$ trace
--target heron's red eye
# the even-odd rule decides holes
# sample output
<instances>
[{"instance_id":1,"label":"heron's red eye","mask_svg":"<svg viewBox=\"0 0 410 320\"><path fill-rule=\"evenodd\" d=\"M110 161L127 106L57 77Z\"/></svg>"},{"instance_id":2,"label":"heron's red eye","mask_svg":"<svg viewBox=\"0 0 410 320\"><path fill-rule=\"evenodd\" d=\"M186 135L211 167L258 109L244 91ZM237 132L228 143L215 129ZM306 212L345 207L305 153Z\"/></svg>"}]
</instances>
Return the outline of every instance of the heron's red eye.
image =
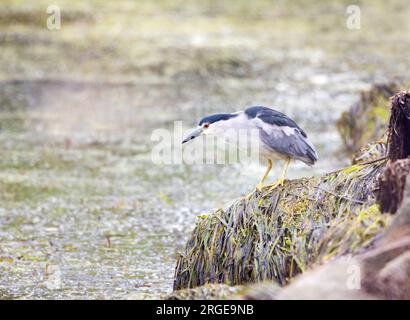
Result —
<instances>
[{"instance_id":1,"label":"heron's red eye","mask_svg":"<svg viewBox=\"0 0 410 320\"><path fill-rule=\"evenodd\" d=\"M204 126L204 128L208 128L209 127L209 123L205 123Z\"/></svg>"}]
</instances>

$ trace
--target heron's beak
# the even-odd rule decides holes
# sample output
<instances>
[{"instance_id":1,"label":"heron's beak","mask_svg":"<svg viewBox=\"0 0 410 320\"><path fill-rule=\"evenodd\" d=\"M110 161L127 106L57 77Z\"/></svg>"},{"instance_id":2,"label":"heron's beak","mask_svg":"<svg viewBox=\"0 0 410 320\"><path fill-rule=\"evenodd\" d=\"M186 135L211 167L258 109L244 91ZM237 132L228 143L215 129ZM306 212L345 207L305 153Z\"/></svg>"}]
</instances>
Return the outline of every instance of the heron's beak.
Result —
<instances>
[{"instance_id":1,"label":"heron's beak","mask_svg":"<svg viewBox=\"0 0 410 320\"><path fill-rule=\"evenodd\" d=\"M200 127L198 128L189 134L182 142L182 144L183 144L191 140L192 140L201 135L204 130L202 127Z\"/></svg>"}]
</instances>

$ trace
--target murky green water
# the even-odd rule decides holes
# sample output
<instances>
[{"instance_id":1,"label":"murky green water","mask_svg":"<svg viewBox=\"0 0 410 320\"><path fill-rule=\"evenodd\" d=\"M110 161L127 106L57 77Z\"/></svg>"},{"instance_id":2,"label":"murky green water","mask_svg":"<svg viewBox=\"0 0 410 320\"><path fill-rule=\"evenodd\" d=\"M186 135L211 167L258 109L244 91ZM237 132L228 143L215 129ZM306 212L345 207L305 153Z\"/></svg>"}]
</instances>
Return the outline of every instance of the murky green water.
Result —
<instances>
[{"instance_id":1,"label":"murky green water","mask_svg":"<svg viewBox=\"0 0 410 320\"><path fill-rule=\"evenodd\" d=\"M9 16L2 11L1 19L0 146L0 297L29 299L62 298L154 298L171 290L176 257L194 226L196 216L228 205L235 199L251 191L265 169L256 165L154 165L151 160L151 132L157 128L173 129L173 120L183 120L186 126L192 126L200 117L213 112L232 112L253 104L263 104L273 106L293 117L309 134L318 149L321 161L313 168L293 163L290 177L319 174L348 163L347 157L340 152L341 142L333 124L357 97L357 91L376 81L409 78L410 65L407 9L395 1L388 10L381 9L381 2L363 4L363 26L361 31L345 30L345 5L339 1L327 8L303 0L304 10L298 5L287 6L281 2L277 5L262 2L250 10L230 12L226 4L186 5L164 1L158 4L123 2L123 7L107 2L91 1L94 7L76 1L71 7L63 0L60 5L75 17L60 30L51 34L39 22L28 19L34 7L34 16L43 12L43 1L29 10L21 1L9 1L2 7L16 14L14 24L7 20ZM392 16L403 25L399 31L392 22ZM278 163L271 178L281 169Z\"/></svg>"}]
</instances>

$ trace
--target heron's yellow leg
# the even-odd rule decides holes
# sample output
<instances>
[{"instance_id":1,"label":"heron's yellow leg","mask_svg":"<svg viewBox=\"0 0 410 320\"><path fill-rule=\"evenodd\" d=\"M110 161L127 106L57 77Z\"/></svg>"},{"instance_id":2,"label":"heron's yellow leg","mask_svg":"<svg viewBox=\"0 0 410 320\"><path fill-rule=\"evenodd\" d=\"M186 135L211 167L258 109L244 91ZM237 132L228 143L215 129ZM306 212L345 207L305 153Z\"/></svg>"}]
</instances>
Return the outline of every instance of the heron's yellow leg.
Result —
<instances>
[{"instance_id":1,"label":"heron's yellow leg","mask_svg":"<svg viewBox=\"0 0 410 320\"><path fill-rule=\"evenodd\" d=\"M280 177L277 182L270 187L269 192L278 187L278 186L282 186L284 183L286 175L290 162L291 159L288 157L285 162L285 165L282 172Z\"/></svg>"},{"instance_id":2,"label":"heron's yellow leg","mask_svg":"<svg viewBox=\"0 0 410 320\"><path fill-rule=\"evenodd\" d=\"M265 172L263 176L256 187L256 188L259 192L263 188L265 180L272 168L272 162L269 158L268 160L268 164Z\"/></svg>"},{"instance_id":3,"label":"heron's yellow leg","mask_svg":"<svg viewBox=\"0 0 410 320\"><path fill-rule=\"evenodd\" d=\"M267 167L263 176L256 187L256 191L261 191L264 185L265 184L263 184L272 168L272 162L269 158ZM244 198L248 200L254 195L254 192L253 192L244 197Z\"/></svg>"}]
</instances>

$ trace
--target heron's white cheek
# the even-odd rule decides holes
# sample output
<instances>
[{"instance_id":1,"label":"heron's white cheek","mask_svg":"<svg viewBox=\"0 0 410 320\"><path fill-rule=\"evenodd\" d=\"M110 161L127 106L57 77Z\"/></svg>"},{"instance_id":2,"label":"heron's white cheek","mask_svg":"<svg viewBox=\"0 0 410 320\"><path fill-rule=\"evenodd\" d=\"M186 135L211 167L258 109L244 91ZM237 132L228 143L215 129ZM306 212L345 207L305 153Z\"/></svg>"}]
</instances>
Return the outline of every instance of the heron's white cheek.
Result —
<instances>
[{"instance_id":1,"label":"heron's white cheek","mask_svg":"<svg viewBox=\"0 0 410 320\"><path fill-rule=\"evenodd\" d=\"M221 135L223 133L223 129L219 126L215 125L216 126L210 127L204 131L204 134L209 135Z\"/></svg>"}]
</instances>

